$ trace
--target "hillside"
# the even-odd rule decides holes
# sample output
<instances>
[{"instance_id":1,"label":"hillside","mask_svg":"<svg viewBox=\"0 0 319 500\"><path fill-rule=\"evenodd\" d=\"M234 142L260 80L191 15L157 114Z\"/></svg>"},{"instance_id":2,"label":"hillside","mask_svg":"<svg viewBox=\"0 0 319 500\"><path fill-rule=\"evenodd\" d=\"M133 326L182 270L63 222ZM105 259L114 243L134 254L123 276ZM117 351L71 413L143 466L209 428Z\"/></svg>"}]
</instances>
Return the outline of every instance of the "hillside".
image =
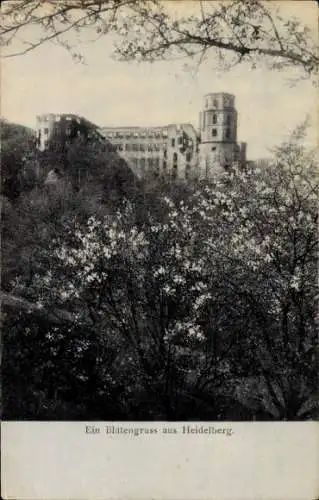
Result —
<instances>
[{"instance_id":1,"label":"hillside","mask_svg":"<svg viewBox=\"0 0 319 500\"><path fill-rule=\"evenodd\" d=\"M1 194L10 200L17 198L21 193L43 186L48 173L52 170L58 172L61 178L71 183L76 190L83 188L88 182L103 186L105 198L120 196L129 197L138 185L138 181L126 163L114 150L111 144L104 138L94 135L85 139L77 137L76 130L72 137L67 140L65 136L58 131L51 140L48 149L43 152L37 150L35 133L32 129L1 119L1 147L2 187Z\"/></svg>"}]
</instances>

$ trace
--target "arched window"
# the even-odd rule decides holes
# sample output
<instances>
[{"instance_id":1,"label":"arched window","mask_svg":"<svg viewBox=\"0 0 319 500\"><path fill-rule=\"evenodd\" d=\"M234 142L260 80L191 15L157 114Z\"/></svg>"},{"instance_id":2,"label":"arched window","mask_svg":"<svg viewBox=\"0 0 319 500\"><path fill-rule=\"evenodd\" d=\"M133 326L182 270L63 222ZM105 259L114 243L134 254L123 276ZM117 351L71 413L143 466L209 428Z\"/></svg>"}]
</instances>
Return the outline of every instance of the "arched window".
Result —
<instances>
[{"instance_id":1,"label":"arched window","mask_svg":"<svg viewBox=\"0 0 319 500\"><path fill-rule=\"evenodd\" d=\"M173 163L172 174L172 178L175 179L177 178L177 170L178 166L177 164L178 160L178 156L177 153L174 153L173 156Z\"/></svg>"}]
</instances>

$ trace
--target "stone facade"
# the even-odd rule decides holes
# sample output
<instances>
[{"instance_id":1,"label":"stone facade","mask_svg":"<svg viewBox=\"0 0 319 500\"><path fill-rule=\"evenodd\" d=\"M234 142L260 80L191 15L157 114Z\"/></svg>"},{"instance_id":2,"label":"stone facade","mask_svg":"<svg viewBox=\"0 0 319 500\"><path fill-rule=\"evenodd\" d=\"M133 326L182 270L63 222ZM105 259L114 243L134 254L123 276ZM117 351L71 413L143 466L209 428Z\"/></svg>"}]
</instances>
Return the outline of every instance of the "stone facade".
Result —
<instances>
[{"instance_id":1,"label":"stone facade","mask_svg":"<svg viewBox=\"0 0 319 500\"><path fill-rule=\"evenodd\" d=\"M161 176L168 176L174 178L190 179L196 175L199 138L194 128L188 124L183 124L179 125L173 124L163 127L104 127L102 130L105 136L112 144L120 156L124 158L138 177L142 178L150 174L156 177Z\"/></svg>"},{"instance_id":2,"label":"stone facade","mask_svg":"<svg viewBox=\"0 0 319 500\"><path fill-rule=\"evenodd\" d=\"M211 93L204 96L203 110L200 113L200 133L199 162L202 178L211 178L235 163L244 164L246 160L246 143L237 144L237 112L235 108L235 96L225 93Z\"/></svg>"}]
</instances>

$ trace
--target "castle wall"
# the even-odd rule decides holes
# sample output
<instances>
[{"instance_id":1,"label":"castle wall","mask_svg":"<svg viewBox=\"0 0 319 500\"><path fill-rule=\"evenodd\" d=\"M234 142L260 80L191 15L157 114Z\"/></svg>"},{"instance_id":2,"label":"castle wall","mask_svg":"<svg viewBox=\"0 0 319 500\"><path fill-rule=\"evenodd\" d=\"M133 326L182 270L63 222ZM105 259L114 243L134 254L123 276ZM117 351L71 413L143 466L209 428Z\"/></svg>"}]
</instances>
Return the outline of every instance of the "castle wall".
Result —
<instances>
[{"instance_id":1,"label":"castle wall","mask_svg":"<svg viewBox=\"0 0 319 500\"><path fill-rule=\"evenodd\" d=\"M188 124L176 125L175 124L162 127L119 127L113 128L105 127L102 129L105 136L113 145L119 155L123 157L128 163L136 175L141 178L147 175L162 176L168 176L173 178L188 179L195 175L194 171L197 167L197 135L193 126Z\"/></svg>"},{"instance_id":2,"label":"castle wall","mask_svg":"<svg viewBox=\"0 0 319 500\"><path fill-rule=\"evenodd\" d=\"M241 164L246 163L246 143L237 143L237 111L235 107L235 97L227 93L208 93L203 100L203 108L200 113L199 132L190 124L174 124L158 127L105 127L100 129L83 118L73 115L44 114L37 117L37 137L39 150L44 151L47 147L58 122L62 131L67 137L70 132L71 123L76 124L77 133L81 134L82 128L92 129L98 134L101 133L123 159L127 162L134 174L141 178L148 176L175 178L187 180L196 178L208 179L213 178L229 168L234 162Z\"/></svg>"}]
</instances>

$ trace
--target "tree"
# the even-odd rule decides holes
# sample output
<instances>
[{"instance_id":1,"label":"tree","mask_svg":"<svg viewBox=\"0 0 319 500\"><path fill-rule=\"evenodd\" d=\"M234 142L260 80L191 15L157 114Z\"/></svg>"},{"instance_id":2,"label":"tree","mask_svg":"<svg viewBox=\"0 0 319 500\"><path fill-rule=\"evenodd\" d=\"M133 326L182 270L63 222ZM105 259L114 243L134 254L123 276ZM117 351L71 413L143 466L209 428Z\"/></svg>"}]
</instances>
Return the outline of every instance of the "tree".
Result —
<instances>
[{"instance_id":1,"label":"tree","mask_svg":"<svg viewBox=\"0 0 319 500\"><path fill-rule=\"evenodd\" d=\"M89 28L95 30L97 39L115 32L118 42L115 47L115 53L120 59L153 61L178 57L194 58L199 62L208 57L222 67L227 69L246 61L253 68L265 61L270 69L282 69L290 67L300 68L306 76L312 76L315 82L319 64L318 50L311 35L311 30L299 20L293 17L285 18L270 0L232 0L225 2L215 2L193 1L190 15L183 15L172 2L153 0L61 0L57 2L49 0L17 0L6 3L2 10L2 18L1 39L4 44L9 45L19 36L24 36L22 44L18 50L8 53L8 57L27 53L48 41L58 42L69 50L77 60L82 56L75 51L67 37L68 33L74 31L82 33ZM36 26L40 28L40 36L36 38L24 31L25 27Z\"/></svg>"}]
</instances>

